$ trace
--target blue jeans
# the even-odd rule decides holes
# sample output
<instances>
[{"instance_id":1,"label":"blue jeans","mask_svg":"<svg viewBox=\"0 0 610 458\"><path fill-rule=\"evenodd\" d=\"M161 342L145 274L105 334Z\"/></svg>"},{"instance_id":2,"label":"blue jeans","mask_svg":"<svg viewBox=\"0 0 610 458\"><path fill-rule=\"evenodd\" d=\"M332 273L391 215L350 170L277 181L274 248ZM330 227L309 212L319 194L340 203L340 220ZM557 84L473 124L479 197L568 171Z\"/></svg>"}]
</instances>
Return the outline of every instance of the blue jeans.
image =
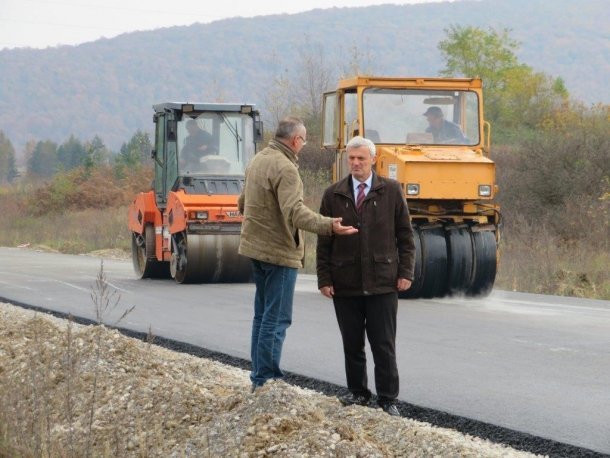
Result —
<instances>
[{"instance_id":1,"label":"blue jeans","mask_svg":"<svg viewBox=\"0 0 610 458\"><path fill-rule=\"evenodd\" d=\"M254 279L256 287L254 305L254 316L252 330L251 350L252 370L250 377L253 384L261 387L267 380L280 378L284 375L279 366L283 344L287 329L291 324L293 299L297 273L297 269L272 264L252 259Z\"/></svg>"}]
</instances>

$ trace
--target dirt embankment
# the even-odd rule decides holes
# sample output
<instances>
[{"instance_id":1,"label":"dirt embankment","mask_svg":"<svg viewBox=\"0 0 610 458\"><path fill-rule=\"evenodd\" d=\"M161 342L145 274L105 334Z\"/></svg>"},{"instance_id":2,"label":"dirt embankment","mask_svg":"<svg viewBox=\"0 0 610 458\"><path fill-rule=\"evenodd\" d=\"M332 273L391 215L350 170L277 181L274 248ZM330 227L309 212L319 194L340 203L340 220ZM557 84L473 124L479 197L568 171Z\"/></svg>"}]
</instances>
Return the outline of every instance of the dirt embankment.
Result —
<instances>
[{"instance_id":1,"label":"dirt embankment","mask_svg":"<svg viewBox=\"0 0 610 458\"><path fill-rule=\"evenodd\" d=\"M83 326L5 304L0 304L0 455L43 456L69 456L240 457L271 456L294 457L430 457L517 457L533 455L408 419L390 417L380 410L361 407L343 408L336 399L280 382L272 382L252 395L247 372L215 362L171 351L127 337L101 326Z\"/></svg>"}]
</instances>

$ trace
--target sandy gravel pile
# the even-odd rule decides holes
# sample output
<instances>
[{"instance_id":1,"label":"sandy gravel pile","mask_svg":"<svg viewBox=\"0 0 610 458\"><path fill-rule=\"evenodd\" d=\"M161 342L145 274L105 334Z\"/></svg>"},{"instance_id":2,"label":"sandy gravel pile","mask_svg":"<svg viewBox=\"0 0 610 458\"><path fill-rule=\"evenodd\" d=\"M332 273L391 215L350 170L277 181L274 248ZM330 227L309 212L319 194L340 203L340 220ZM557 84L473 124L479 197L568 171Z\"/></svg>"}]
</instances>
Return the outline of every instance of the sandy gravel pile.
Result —
<instances>
[{"instance_id":1,"label":"sandy gravel pile","mask_svg":"<svg viewBox=\"0 0 610 458\"><path fill-rule=\"evenodd\" d=\"M247 372L218 363L171 351L127 337L101 326L82 326L6 304L0 304L0 433L4 432L13 451L28 451L36 456L127 456L196 457L216 456L243 457L273 456L292 457L392 457L396 456L423 457L506 457L535 456L451 431L403 418L392 418L380 410L356 406L345 408L335 399L281 382L273 382L252 394Z\"/></svg>"}]
</instances>

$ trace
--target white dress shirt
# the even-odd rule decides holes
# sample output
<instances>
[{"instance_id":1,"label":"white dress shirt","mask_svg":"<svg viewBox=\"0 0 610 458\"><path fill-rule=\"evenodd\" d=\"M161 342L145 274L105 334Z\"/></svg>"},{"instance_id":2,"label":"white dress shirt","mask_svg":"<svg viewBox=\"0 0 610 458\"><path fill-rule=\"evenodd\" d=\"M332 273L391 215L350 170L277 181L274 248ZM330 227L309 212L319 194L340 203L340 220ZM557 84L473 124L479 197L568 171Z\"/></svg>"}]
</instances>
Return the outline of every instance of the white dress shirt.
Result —
<instances>
[{"instance_id":1,"label":"white dress shirt","mask_svg":"<svg viewBox=\"0 0 610 458\"><path fill-rule=\"evenodd\" d=\"M371 173L367 179L363 182L362 182L358 180L352 175L353 194L355 200L357 198L358 192L358 187L361 183L365 183L367 185L364 189L364 193L365 197L367 196L372 184L372 178L373 174Z\"/></svg>"}]
</instances>

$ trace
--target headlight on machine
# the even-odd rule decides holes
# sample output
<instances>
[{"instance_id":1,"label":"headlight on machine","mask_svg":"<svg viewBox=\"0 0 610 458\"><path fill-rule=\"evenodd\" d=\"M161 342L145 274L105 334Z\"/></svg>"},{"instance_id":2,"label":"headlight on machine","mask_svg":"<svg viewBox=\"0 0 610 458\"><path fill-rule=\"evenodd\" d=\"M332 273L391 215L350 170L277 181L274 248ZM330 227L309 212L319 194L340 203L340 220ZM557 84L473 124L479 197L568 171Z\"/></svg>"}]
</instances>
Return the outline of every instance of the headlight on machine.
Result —
<instances>
[{"instance_id":1,"label":"headlight on machine","mask_svg":"<svg viewBox=\"0 0 610 458\"><path fill-rule=\"evenodd\" d=\"M407 185L407 195L418 195L420 191L420 187L419 184L409 183Z\"/></svg>"},{"instance_id":2,"label":"headlight on machine","mask_svg":"<svg viewBox=\"0 0 610 458\"><path fill-rule=\"evenodd\" d=\"M487 197L491 196L491 185L479 185L479 195L483 197Z\"/></svg>"},{"instance_id":3,"label":"headlight on machine","mask_svg":"<svg viewBox=\"0 0 610 458\"><path fill-rule=\"evenodd\" d=\"M208 211L199 211L195 212L195 217L196 219L200 219L207 220L208 218Z\"/></svg>"}]
</instances>

